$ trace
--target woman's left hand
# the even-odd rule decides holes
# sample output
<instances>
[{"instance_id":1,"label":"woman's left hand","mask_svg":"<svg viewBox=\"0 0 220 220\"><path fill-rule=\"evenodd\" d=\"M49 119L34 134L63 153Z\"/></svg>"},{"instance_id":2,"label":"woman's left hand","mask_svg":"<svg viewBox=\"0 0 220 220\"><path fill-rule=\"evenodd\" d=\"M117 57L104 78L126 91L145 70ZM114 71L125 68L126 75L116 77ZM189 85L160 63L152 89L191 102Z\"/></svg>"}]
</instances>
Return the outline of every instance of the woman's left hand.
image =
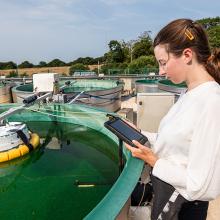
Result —
<instances>
[{"instance_id":1,"label":"woman's left hand","mask_svg":"<svg viewBox=\"0 0 220 220\"><path fill-rule=\"evenodd\" d=\"M153 167L158 159L159 159L153 152L150 148L141 144L137 141L133 140L132 142L138 147L136 148L131 146L125 143L126 148L130 151L131 151L132 156L137 158L141 159L151 166Z\"/></svg>"}]
</instances>

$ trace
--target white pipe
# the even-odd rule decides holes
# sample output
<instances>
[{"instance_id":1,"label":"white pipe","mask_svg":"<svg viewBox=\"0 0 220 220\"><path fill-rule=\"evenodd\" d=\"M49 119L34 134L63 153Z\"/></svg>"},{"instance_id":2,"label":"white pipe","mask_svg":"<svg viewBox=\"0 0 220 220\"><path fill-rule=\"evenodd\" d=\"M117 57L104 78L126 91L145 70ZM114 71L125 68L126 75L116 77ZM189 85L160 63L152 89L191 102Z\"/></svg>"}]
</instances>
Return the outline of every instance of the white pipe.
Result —
<instances>
[{"instance_id":1,"label":"white pipe","mask_svg":"<svg viewBox=\"0 0 220 220\"><path fill-rule=\"evenodd\" d=\"M68 104L71 104L77 100L80 95L84 93L84 91L82 91L82 92L78 94L75 98L71 100Z\"/></svg>"},{"instance_id":2,"label":"white pipe","mask_svg":"<svg viewBox=\"0 0 220 220\"><path fill-rule=\"evenodd\" d=\"M24 104L20 106L12 108L11 108L8 110L0 114L0 122L6 118L7 117L11 115L21 111L25 109L25 107L29 106L30 105L40 101L52 95L51 91L50 93L47 93L39 97L34 101L30 103Z\"/></svg>"}]
</instances>

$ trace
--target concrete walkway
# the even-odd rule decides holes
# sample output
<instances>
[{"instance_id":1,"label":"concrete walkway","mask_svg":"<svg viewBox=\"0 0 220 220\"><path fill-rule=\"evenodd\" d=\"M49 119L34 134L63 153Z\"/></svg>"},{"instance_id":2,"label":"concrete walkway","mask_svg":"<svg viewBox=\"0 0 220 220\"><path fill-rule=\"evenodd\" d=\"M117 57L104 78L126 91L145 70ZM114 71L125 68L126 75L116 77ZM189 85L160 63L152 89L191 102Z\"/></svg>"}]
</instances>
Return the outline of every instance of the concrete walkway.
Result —
<instances>
[{"instance_id":1,"label":"concrete walkway","mask_svg":"<svg viewBox=\"0 0 220 220\"><path fill-rule=\"evenodd\" d=\"M131 96L126 96L128 97L122 97L121 109L124 108L132 108L133 110L133 122L136 126L137 122L137 108L136 99L136 95L135 97Z\"/></svg>"},{"instance_id":2,"label":"concrete walkway","mask_svg":"<svg viewBox=\"0 0 220 220\"><path fill-rule=\"evenodd\" d=\"M220 195L217 199L210 202L209 205L207 220L220 220Z\"/></svg>"}]
</instances>

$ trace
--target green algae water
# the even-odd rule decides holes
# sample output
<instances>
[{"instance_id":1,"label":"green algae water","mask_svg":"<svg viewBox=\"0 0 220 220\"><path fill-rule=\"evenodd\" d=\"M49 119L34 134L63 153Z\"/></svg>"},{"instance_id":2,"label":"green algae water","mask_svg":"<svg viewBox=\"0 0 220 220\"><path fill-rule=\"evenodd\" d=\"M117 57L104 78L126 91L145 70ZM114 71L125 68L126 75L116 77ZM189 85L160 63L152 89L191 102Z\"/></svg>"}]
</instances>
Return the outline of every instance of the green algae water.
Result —
<instances>
[{"instance_id":1,"label":"green algae water","mask_svg":"<svg viewBox=\"0 0 220 220\"><path fill-rule=\"evenodd\" d=\"M116 151L112 151L108 149L117 149L116 143L103 134L99 132L84 126L69 123L55 122L27 122L27 125L30 130L37 133L41 138L41 147L22 158L6 163L0 164L0 220L21 220L68 219L75 219L73 220L83 219L99 202L109 190L116 180L118 176L118 160Z\"/></svg>"}]
</instances>

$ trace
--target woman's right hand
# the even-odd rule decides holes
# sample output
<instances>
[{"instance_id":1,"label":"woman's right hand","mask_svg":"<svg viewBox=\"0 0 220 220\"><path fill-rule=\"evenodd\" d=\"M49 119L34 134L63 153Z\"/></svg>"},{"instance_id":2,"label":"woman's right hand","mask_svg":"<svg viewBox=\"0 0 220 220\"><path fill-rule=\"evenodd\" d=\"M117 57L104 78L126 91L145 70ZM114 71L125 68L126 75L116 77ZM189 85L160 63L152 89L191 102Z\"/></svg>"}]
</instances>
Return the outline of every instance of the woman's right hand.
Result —
<instances>
[{"instance_id":1,"label":"woman's right hand","mask_svg":"<svg viewBox=\"0 0 220 220\"><path fill-rule=\"evenodd\" d=\"M155 164L158 159L159 159L155 153L148 147L144 145L143 145L137 141L133 140L132 142L137 146L135 147L133 147L125 143L125 147L131 152L132 156L140 159L144 161L152 167L154 167Z\"/></svg>"}]
</instances>

